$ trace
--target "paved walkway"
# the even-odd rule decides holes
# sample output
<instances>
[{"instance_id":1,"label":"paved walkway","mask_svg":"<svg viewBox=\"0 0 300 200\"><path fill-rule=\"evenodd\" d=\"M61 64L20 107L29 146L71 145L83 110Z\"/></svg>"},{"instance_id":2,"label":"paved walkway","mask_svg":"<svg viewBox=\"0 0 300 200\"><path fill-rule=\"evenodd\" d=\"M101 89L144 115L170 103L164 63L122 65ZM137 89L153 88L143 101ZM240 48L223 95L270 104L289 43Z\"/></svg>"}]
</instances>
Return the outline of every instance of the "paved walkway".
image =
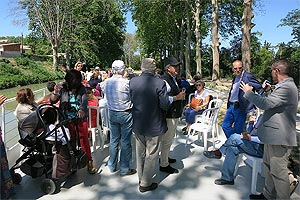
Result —
<instances>
[{"instance_id":1,"label":"paved walkway","mask_svg":"<svg viewBox=\"0 0 300 200\"><path fill-rule=\"evenodd\" d=\"M158 172L155 178L159 185L155 191L143 193L140 193L138 189L138 179L137 174L125 177L120 177L118 172L111 174L106 166L108 158L108 147L102 151L99 149L93 153L95 164L98 168L98 173L94 175L89 175L86 169L82 169L72 176L63 184L59 193L51 195L44 195L40 189L40 185L42 178L33 179L25 175L21 184L16 187L17 194L13 199L17 199L66 200L88 200L101 199L106 200L116 199L120 200L127 199L164 199L168 200L187 199L191 200L195 199L218 200L248 199L250 193L251 177L251 167L241 162L238 174L235 180L235 185L229 186L219 186L214 184L214 180L220 177L220 170L224 158L217 160L208 159L203 156L203 142L196 142L185 147L185 137L179 132L183 126L181 123L178 127L178 135L175 139L172 148L171 157L176 158L178 162L171 165L179 169L179 173L174 175L168 175L162 172ZM257 190L261 192L264 180L260 175L258 178ZM299 185L292 197L293 200L300 199L300 189ZM217 147L221 145L225 138L221 136L217 143ZM135 167L135 162L132 166Z\"/></svg>"}]
</instances>

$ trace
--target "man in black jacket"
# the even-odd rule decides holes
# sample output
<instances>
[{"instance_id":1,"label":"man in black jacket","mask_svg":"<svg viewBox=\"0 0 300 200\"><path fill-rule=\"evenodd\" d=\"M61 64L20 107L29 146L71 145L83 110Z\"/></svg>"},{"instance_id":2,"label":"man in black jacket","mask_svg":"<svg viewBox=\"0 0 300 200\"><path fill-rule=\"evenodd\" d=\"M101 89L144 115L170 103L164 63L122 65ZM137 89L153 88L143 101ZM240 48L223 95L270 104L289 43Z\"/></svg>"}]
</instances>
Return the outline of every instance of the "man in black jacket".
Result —
<instances>
[{"instance_id":1,"label":"man in black jacket","mask_svg":"<svg viewBox=\"0 0 300 200\"><path fill-rule=\"evenodd\" d=\"M156 172L156 167L159 151L159 136L163 135L167 130L167 125L165 115L169 105L169 101L167 93L166 85L163 80L154 75L154 71L156 67L155 60L150 58L144 58L141 66L142 72L140 76L132 78L129 83L130 94L133 105L132 111L134 123L133 124L133 131L136 137L137 167L139 182L139 188L140 192L144 192L156 189L158 184L153 182L152 181L153 177Z\"/></svg>"},{"instance_id":2,"label":"man in black jacket","mask_svg":"<svg viewBox=\"0 0 300 200\"><path fill-rule=\"evenodd\" d=\"M168 130L164 135L160 136L161 147L160 166L160 170L169 174L178 173L178 170L170 166L170 163L175 163L176 159L169 158L169 153L178 123L178 121L182 114L183 105L182 100L184 99L185 93L181 91L180 86L180 81L177 80L176 77L179 72L179 66L181 63L174 57L167 57L164 62L165 66L165 73L161 77L166 83L170 103L171 103L167 112L166 118Z\"/></svg>"}]
</instances>

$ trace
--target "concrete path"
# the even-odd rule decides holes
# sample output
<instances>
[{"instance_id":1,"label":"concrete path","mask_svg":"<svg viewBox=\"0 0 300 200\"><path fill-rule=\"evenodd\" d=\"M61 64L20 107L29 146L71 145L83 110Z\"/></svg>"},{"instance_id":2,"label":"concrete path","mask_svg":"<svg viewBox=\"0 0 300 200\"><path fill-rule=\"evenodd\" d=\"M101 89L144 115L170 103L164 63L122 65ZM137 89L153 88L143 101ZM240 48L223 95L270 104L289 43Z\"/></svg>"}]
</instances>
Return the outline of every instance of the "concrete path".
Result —
<instances>
[{"instance_id":1,"label":"concrete path","mask_svg":"<svg viewBox=\"0 0 300 200\"><path fill-rule=\"evenodd\" d=\"M13 199L69 200L90 200L99 199L108 200L115 199L119 200L132 199L164 199L168 200L187 199L191 200L195 199L216 200L230 200L247 199L250 193L251 177L252 168L243 162L241 163L238 171L238 175L235 180L235 185L229 186L219 186L214 184L214 180L220 177L220 170L224 158L217 160L208 159L203 156L203 143L199 141L185 147L185 137L181 133L182 123L178 127L178 134L174 141L172 148L171 157L177 159L177 162L171 166L179 169L179 173L174 175L169 175L158 171L155 178L159 185L155 191L140 193L138 189L138 179L137 174L125 177L120 177L118 172L111 174L106 166L108 159L108 150L107 146L102 152L99 148L93 154L95 164L98 168L98 173L94 175L89 175L86 169L82 169L72 176L63 184L59 193L51 195L44 195L40 189L40 185L42 178L33 179L25 175L21 184L16 187L17 194ZM264 180L260 175L258 178L257 190L261 193ZM300 199L300 190L298 185L297 191L292 195L292 200ZM225 138L221 135L217 142L217 147L221 145ZM209 147L213 144L209 142ZM134 161L133 168L136 165Z\"/></svg>"}]
</instances>

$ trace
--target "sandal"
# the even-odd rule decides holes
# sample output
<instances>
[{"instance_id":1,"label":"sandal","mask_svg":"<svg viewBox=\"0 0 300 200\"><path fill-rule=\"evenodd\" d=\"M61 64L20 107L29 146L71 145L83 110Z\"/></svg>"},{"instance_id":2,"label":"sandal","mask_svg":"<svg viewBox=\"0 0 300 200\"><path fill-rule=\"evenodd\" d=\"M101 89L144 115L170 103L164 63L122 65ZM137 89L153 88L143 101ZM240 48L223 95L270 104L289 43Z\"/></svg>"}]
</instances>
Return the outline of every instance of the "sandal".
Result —
<instances>
[{"instance_id":1,"label":"sandal","mask_svg":"<svg viewBox=\"0 0 300 200\"><path fill-rule=\"evenodd\" d=\"M93 165L93 161L89 161L88 166L87 164L87 169L89 173L90 174L94 174L98 171L97 170Z\"/></svg>"}]
</instances>

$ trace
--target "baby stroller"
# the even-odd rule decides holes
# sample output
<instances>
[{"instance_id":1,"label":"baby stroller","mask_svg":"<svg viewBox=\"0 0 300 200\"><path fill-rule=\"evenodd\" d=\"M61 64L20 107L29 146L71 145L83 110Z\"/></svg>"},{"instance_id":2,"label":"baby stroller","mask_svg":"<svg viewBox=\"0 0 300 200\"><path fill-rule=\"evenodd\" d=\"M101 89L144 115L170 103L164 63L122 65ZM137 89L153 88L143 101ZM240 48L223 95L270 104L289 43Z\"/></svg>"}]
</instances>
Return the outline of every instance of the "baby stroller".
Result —
<instances>
[{"instance_id":1,"label":"baby stroller","mask_svg":"<svg viewBox=\"0 0 300 200\"><path fill-rule=\"evenodd\" d=\"M17 160L15 164L10 170L14 183L20 183L22 179L20 174L16 173L15 170L19 168L24 173L34 178L45 175L45 179L43 179L40 186L42 191L47 194L51 194L57 192L62 182L66 180L66 178L77 170L77 169L83 167L77 164L77 158L81 156L81 162L88 162L86 156L82 155L82 151L75 145L71 145L70 140L70 135L69 130L64 126L71 122L69 120L65 120L64 116L57 107L49 104L44 104L39 106L35 112L19 122L18 126L20 137L19 143L24 146L23 155L19 158Z\"/></svg>"}]
</instances>

